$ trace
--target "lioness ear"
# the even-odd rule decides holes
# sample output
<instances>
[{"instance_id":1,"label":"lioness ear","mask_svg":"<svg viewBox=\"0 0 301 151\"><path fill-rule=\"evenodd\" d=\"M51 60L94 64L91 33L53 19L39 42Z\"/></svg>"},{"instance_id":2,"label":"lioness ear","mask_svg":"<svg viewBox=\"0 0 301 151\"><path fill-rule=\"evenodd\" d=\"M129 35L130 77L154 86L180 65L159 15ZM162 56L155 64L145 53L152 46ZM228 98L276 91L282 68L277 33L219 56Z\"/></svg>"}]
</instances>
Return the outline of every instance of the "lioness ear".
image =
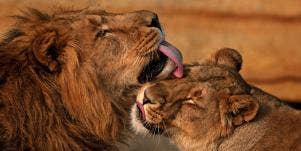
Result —
<instances>
[{"instance_id":1,"label":"lioness ear","mask_svg":"<svg viewBox=\"0 0 301 151\"><path fill-rule=\"evenodd\" d=\"M233 116L233 121L231 122L235 125L240 125L244 122L248 122L254 119L259 109L259 104L257 100L253 97L249 95L232 95L234 96L230 96L229 100L230 106L229 111L232 112Z\"/></svg>"},{"instance_id":2,"label":"lioness ear","mask_svg":"<svg viewBox=\"0 0 301 151\"><path fill-rule=\"evenodd\" d=\"M242 61L242 55L241 57L240 53L233 49L229 48L225 48L218 50L214 55L214 60L216 64L224 65L234 69L237 71L239 71L241 69Z\"/></svg>"},{"instance_id":3,"label":"lioness ear","mask_svg":"<svg viewBox=\"0 0 301 151\"><path fill-rule=\"evenodd\" d=\"M220 105L219 106L221 114L221 122L226 131L223 133L228 133L233 127L233 125L236 126L243 124L244 122L248 122L254 119L259 109L259 104L257 100L253 97L249 95L234 95L230 96L224 95L223 96L220 101Z\"/></svg>"},{"instance_id":4,"label":"lioness ear","mask_svg":"<svg viewBox=\"0 0 301 151\"><path fill-rule=\"evenodd\" d=\"M63 48L62 47L60 43L59 45L58 35L57 32L53 31L49 31L44 33L38 37L35 38L33 42L32 49L34 56L41 65L47 68L50 72L54 72L59 70L59 61L58 63L59 50Z\"/></svg>"}]
</instances>

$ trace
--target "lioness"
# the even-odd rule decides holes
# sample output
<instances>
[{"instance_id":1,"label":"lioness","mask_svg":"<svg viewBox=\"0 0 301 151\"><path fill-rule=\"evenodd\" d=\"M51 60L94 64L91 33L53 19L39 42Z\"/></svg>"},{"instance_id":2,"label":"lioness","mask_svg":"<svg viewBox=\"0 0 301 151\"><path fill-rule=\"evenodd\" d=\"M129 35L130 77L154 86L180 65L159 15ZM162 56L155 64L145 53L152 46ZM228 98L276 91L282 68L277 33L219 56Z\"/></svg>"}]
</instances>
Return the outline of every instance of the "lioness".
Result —
<instances>
[{"instance_id":1,"label":"lioness","mask_svg":"<svg viewBox=\"0 0 301 151\"><path fill-rule=\"evenodd\" d=\"M0 41L0 150L49 150L53 151L88 150L115 150L118 143L124 140L124 134L127 130L128 111L136 96L131 94L143 83L153 80L163 79L173 73L176 77L182 77L182 58L180 52L173 46L165 41L157 15L149 11L138 11L126 13L109 13L102 10L92 10L88 9L78 10L59 10L48 13L34 9L30 9L17 16L13 16L17 22Z\"/></svg>"},{"instance_id":2,"label":"lioness","mask_svg":"<svg viewBox=\"0 0 301 151\"><path fill-rule=\"evenodd\" d=\"M146 84L141 90L137 98L137 104L133 106L131 115L132 119L132 126L137 132L157 134L162 134L168 137L182 150L233 150L237 151L246 150L301 150L301 111L293 109L281 102L276 98L246 83L238 72L240 70L242 61L240 54L234 50L230 49L222 49L210 60L200 65L188 66L186 69L187 76L182 79L174 79L158 82Z\"/></svg>"}]
</instances>

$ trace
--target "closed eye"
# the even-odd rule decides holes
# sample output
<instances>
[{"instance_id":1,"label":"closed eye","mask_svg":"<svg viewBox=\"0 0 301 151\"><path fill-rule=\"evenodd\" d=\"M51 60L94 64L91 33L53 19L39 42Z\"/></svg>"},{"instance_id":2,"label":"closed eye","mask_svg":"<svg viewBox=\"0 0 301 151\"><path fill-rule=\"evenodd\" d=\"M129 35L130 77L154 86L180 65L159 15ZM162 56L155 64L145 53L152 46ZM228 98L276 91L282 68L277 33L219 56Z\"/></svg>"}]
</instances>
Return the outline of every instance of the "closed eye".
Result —
<instances>
[{"instance_id":1,"label":"closed eye","mask_svg":"<svg viewBox=\"0 0 301 151\"><path fill-rule=\"evenodd\" d=\"M193 99L189 99L187 100L186 100L182 103L185 104L191 104L196 105L195 101L191 100Z\"/></svg>"},{"instance_id":2,"label":"closed eye","mask_svg":"<svg viewBox=\"0 0 301 151\"><path fill-rule=\"evenodd\" d=\"M194 98L189 98L182 102L183 105L188 105L192 107L204 110L206 109L205 105L201 102L196 100L195 98L193 99Z\"/></svg>"},{"instance_id":3,"label":"closed eye","mask_svg":"<svg viewBox=\"0 0 301 151\"><path fill-rule=\"evenodd\" d=\"M99 38L105 37L107 34L108 32L109 34L109 30L105 29L103 30L101 30L97 31L96 35L95 36L96 39Z\"/></svg>"}]
</instances>

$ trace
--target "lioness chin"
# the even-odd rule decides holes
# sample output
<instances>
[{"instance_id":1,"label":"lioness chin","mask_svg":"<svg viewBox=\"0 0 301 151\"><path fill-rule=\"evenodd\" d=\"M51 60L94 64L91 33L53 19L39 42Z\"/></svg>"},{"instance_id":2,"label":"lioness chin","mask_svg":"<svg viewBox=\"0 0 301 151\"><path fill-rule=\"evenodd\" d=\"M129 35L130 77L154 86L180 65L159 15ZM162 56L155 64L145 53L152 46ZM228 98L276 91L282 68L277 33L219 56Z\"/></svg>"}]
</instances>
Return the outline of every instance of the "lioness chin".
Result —
<instances>
[{"instance_id":1,"label":"lioness chin","mask_svg":"<svg viewBox=\"0 0 301 151\"><path fill-rule=\"evenodd\" d=\"M248 150L282 150L301 150L301 111L293 109L281 102L276 98L246 83L238 72L240 70L242 61L240 54L234 50L230 49L222 49L206 62L200 65L186 66L186 76L182 79L174 79L146 84L140 91L137 98L137 103L132 108L131 118L132 122L132 126L137 132L142 133L161 134L168 137L182 150L200 150L204 151L215 150L237 151Z\"/></svg>"}]
</instances>

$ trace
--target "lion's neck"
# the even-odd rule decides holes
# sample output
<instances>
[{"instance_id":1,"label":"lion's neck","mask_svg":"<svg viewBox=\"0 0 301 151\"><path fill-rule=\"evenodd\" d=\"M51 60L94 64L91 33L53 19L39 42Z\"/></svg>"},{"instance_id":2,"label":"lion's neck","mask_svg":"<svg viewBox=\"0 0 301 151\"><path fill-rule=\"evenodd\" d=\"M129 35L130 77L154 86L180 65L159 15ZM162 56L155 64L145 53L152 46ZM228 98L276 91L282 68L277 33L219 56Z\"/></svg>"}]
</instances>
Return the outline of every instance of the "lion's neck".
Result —
<instances>
[{"instance_id":1,"label":"lion's neck","mask_svg":"<svg viewBox=\"0 0 301 151\"><path fill-rule=\"evenodd\" d=\"M180 150L185 151L191 151L195 150L204 151L213 151L222 150L220 151L226 150L224 151L231 150L241 150L243 147L245 151L249 149L262 139L265 134L266 130L270 127L267 126L265 119L260 121L255 122L257 123L249 123L235 129L231 135L226 137L221 137L217 133L207 134L205 136L201 136L197 138L195 138L187 137L184 133L183 135L179 134L172 138L172 141L177 145ZM242 139L242 136L244 136L244 139Z\"/></svg>"},{"instance_id":2,"label":"lion's neck","mask_svg":"<svg viewBox=\"0 0 301 151\"><path fill-rule=\"evenodd\" d=\"M180 137L174 140L173 141L181 151L193 151L197 150L202 151L216 151L218 149L218 145L209 141L205 140L200 140L190 139L185 138L185 136L181 138Z\"/></svg>"},{"instance_id":3,"label":"lion's neck","mask_svg":"<svg viewBox=\"0 0 301 151\"><path fill-rule=\"evenodd\" d=\"M259 121L248 123L242 126L235 129L233 133L229 136L223 139L219 145L218 150L222 151L235 150L249 150L261 140L266 134L269 128L266 120L259 120Z\"/></svg>"},{"instance_id":4,"label":"lion's neck","mask_svg":"<svg viewBox=\"0 0 301 151\"><path fill-rule=\"evenodd\" d=\"M219 135L218 134L215 130L213 133L209 133L203 134L194 138L190 137L192 136L186 136L188 135L184 132L177 133L176 135L171 136L171 139L173 143L177 145L178 148L182 151L192 151L196 150L205 151L213 151L218 149L218 139L217 139Z\"/></svg>"}]
</instances>

